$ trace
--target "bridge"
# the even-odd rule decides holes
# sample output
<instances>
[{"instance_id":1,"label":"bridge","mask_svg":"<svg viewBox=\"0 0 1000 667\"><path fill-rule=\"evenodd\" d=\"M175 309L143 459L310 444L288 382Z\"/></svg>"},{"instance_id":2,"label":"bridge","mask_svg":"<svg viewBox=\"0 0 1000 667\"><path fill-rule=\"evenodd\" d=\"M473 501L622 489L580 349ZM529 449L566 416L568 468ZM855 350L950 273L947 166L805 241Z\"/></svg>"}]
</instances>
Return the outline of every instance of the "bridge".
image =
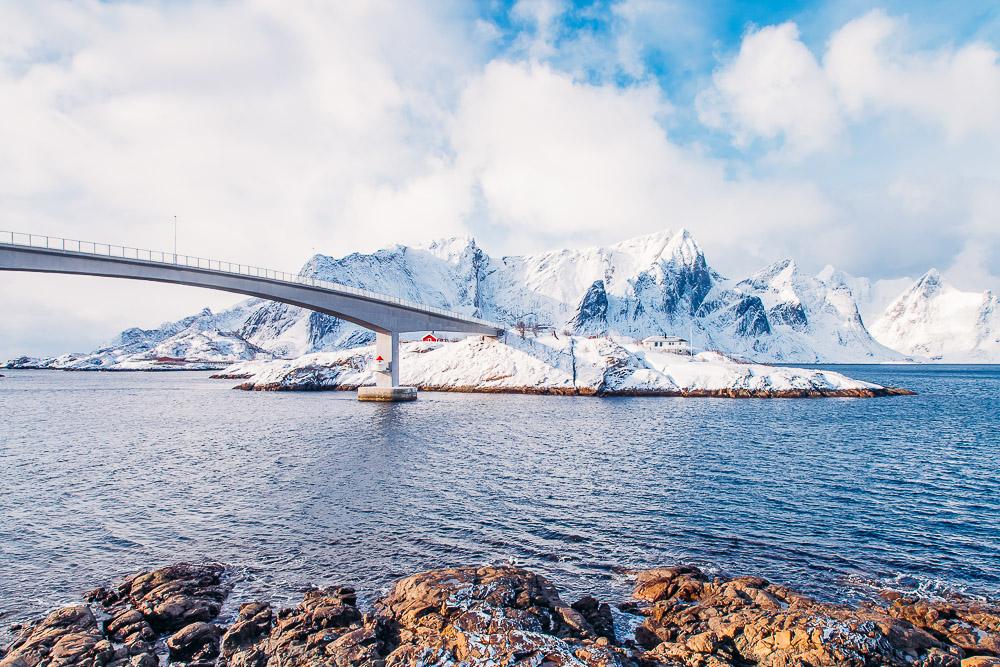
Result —
<instances>
[{"instance_id":1,"label":"bridge","mask_svg":"<svg viewBox=\"0 0 1000 667\"><path fill-rule=\"evenodd\" d=\"M375 387L359 388L358 398L362 400L412 400L416 398L416 389L399 385L399 337L402 333L434 330L499 336L503 330L499 324L389 296L300 275L229 262L129 247L44 236L0 231L0 271L15 271L72 274L160 282L220 290L289 304L337 317L376 332Z\"/></svg>"}]
</instances>

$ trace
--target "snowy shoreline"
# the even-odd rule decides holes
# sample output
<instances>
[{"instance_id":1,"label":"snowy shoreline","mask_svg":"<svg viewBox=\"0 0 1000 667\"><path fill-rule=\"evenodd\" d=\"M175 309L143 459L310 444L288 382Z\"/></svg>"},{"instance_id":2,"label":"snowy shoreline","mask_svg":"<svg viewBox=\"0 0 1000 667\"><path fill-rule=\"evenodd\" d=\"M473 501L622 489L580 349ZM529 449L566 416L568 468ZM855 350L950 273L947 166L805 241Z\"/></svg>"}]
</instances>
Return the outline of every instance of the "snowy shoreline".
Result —
<instances>
[{"instance_id":1,"label":"snowy shoreline","mask_svg":"<svg viewBox=\"0 0 1000 667\"><path fill-rule=\"evenodd\" d=\"M473 336L457 342L414 342L401 345L401 382L422 391L470 393L503 393L610 397L629 396L712 398L790 398L871 397L913 394L906 389L892 388L852 379L834 371L771 366L738 361L714 351L685 355L651 351L637 344L609 338L551 336L536 338L499 340ZM244 380L234 388L251 391L347 391L375 384L370 367L374 351L371 346L334 352L314 353L290 360L240 362L211 377L218 379Z\"/></svg>"}]
</instances>

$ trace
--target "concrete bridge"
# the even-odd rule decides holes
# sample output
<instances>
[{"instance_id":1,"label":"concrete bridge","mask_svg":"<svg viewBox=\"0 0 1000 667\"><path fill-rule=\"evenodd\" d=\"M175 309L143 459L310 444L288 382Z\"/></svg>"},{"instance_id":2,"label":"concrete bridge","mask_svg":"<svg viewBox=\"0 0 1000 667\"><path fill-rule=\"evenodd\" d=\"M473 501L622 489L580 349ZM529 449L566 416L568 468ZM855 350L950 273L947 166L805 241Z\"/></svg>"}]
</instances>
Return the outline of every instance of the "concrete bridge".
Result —
<instances>
[{"instance_id":1,"label":"concrete bridge","mask_svg":"<svg viewBox=\"0 0 1000 667\"><path fill-rule=\"evenodd\" d=\"M376 358L381 357L375 364L376 387L359 389L360 400L411 400L416 398L416 388L399 386L399 337L401 333L432 330L499 336L503 329L498 324L380 294L299 275L228 262L114 245L0 231L0 271L16 271L73 274L161 282L220 290L286 303L337 317L376 332Z\"/></svg>"}]
</instances>

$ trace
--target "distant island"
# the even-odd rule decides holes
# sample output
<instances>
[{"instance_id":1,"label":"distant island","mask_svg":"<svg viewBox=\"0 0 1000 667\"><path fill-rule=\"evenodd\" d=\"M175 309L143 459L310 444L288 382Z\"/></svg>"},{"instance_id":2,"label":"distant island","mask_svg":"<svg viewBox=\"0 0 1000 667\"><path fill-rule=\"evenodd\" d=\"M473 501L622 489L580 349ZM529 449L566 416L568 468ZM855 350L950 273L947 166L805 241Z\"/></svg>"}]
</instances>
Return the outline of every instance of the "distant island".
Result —
<instances>
[{"instance_id":1,"label":"distant island","mask_svg":"<svg viewBox=\"0 0 1000 667\"><path fill-rule=\"evenodd\" d=\"M906 390L853 380L837 372L751 364L716 352L689 354L662 351L658 348L601 337L544 336L524 339L512 334L503 341L474 335L457 341L420 341L402 345L401 381L422 391L543 394L595 396L650 396L764 398L870 397L913 393ZM374 378L370 369L374 350L373 346L336 352L308 354L293 360L238 362L212 378L243 380L238 388L246 390L285 391L350 390L373 384Z\"/></svg>"}]
</instances>

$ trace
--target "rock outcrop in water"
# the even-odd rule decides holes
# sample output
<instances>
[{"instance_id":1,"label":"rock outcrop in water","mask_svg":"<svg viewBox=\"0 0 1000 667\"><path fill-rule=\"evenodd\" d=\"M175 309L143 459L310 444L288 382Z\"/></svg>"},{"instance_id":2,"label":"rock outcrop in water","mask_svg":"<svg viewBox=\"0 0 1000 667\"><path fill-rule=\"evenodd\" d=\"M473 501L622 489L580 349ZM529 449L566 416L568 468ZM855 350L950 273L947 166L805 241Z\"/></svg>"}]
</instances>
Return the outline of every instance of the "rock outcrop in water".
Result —
<instances>
[{"instance_id":1,"label":"rock outcrop in water","mask_svg":"<svg viewBox=\"0 0 1000 667\"><path fill-rule=\"evenodd\" d=\"M230 591L221 566L181 564L131 576L112 589L97 589L86 596L92 604L64 607L21 629L15 639L0 655L0 667L97 666L155 667L163 662L194 667L279 667L444 665L627 667L823 667L827 666L992 667L1000 665L1000 604L962 598L930 600L887 592L884 603L853 607L823 603L757 577L710 577L694 567L659 568L638 573L633 601L620 604L618 631L612 607L589 596L569 606L545 577L511 565L437 569L402 579L367 611L360 610L354 590L345 586L310 589L296 608L275 610L267 602L245 602L227 628L217 617Z\"/></svg>"}]
</instances>

